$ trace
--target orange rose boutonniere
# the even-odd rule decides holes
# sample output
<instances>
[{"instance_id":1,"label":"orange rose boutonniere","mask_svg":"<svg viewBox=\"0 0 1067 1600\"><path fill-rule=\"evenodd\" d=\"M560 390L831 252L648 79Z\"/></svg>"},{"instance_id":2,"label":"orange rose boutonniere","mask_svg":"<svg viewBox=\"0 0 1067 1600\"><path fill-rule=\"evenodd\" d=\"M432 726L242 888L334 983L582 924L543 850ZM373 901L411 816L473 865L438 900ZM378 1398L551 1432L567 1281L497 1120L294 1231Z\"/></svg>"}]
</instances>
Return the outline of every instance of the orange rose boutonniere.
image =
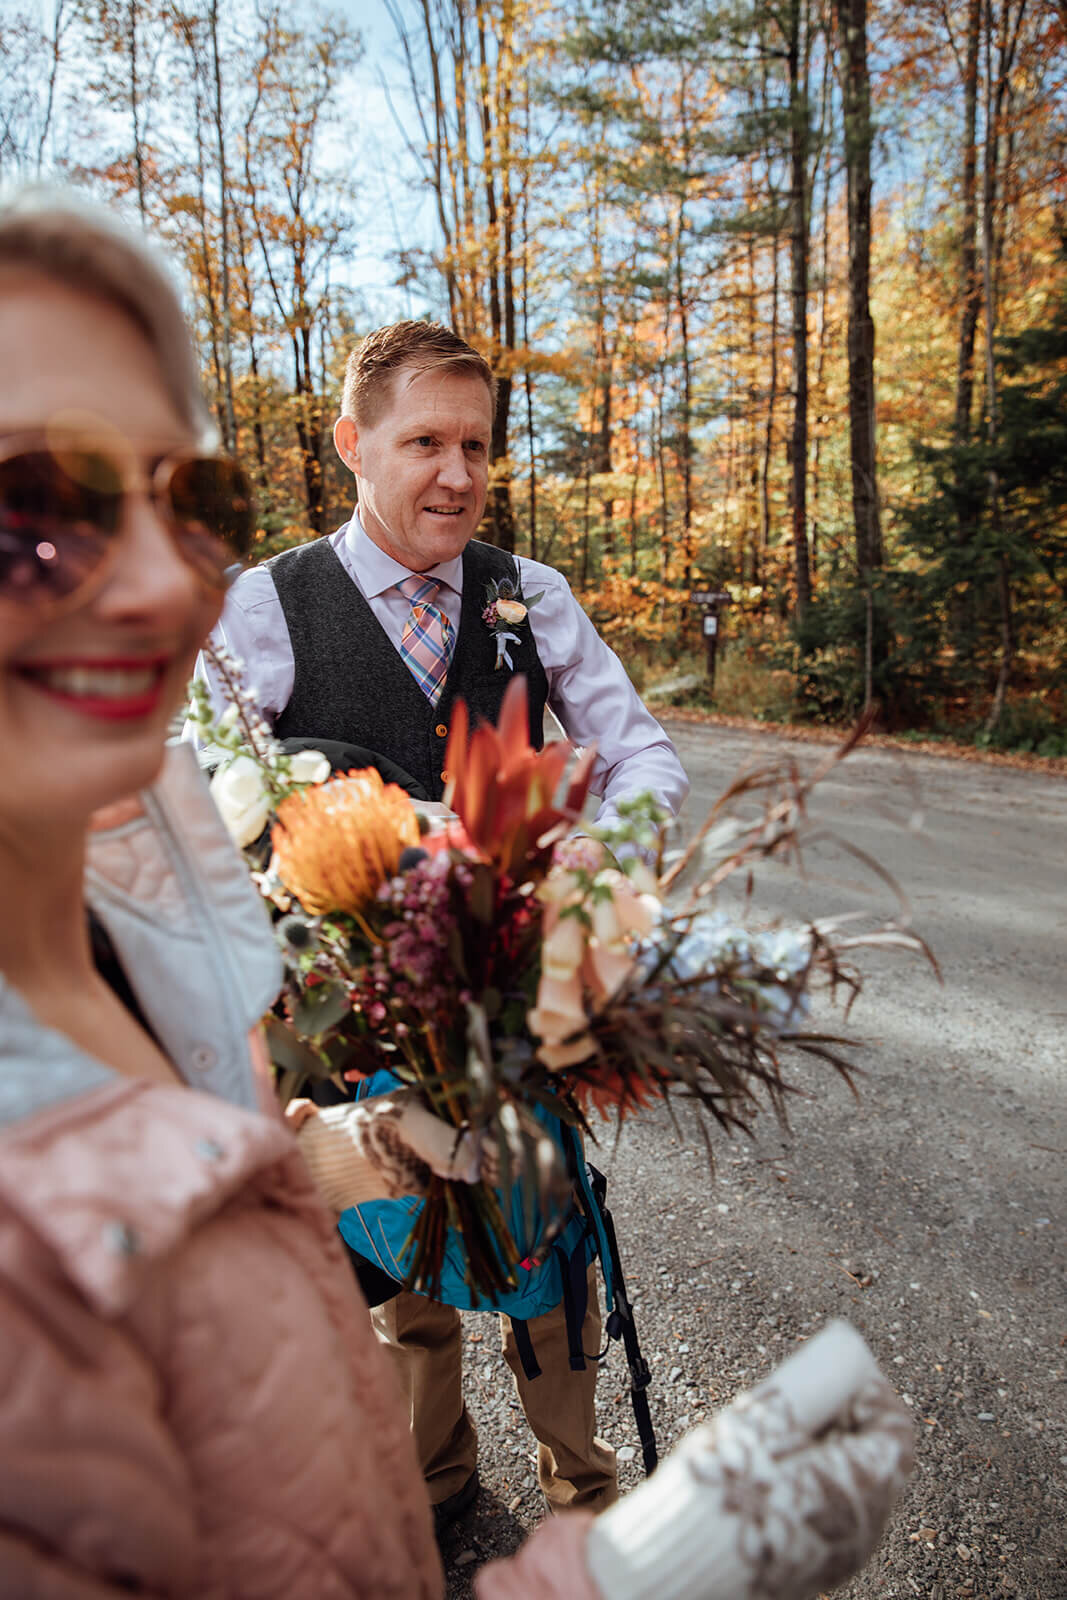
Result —
<instances>
[{"instance_id":1,"label":"orange rose boutonniere","mask_svg":"<svg viewBox=\"0 0 1067 1600\"><path fill-rule=\"evenodd\" d=\"M505 664L510 671L515 669L508 647L509 643L520 644L521 635L511 630L527 623L529 610L542 599L544 590L530 597L523 596L521 589L508 579L490 581L486 591L486 604L482 614L483 620L494 634L497 648L496 669Z\"/></svg>"}]
</instances>

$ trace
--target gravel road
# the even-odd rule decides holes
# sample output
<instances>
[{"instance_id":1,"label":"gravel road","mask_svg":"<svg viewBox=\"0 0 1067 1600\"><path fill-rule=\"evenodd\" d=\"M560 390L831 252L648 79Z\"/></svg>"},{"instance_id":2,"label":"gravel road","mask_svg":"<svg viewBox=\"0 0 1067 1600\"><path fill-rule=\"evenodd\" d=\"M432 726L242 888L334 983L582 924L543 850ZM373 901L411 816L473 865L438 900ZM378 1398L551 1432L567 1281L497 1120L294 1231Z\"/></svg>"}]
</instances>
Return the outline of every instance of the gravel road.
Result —
<instances>
[{"instance_id":1,"label":"gravel road","mask_svg":"<svg viewBox=\"0 0 1067 1600\"><path fill-rule=\"evenodd\" d=\"M855 1600L921 1596L928 1600L1067 1600L1067 1418L1063 1402L1067 1323L1062 1237L1067 1118L1067 780L915 754L860 750L821 786L812 817L876 857L898 879L941 966L944 985L915 958L886 954L864 960L870 979L847 1024L862 1071L858 1103L828 1068L791 1062L794 1081L810 1093L795 1103L788 1134L765 1116L753 1142L720 1140L714 1180L696 1142L681 1144L665 1116L646 1117L600 1147L643 1342L653 1373L652 1409L662 1447L763 1375L795 1344L833 1315L846 1315L862 1331L916 1416L919 1465L882 1544L866 1571L838 1593ZM465 1318L469 1401L480 1430L482 1491L473 1511L445 1537L450 1600L467 1600L477 1566L512 1549L543 1515L532 1469L532 1445L499 1354L495 1317ZM684 823L691 827L743 765L793 756L808 770L826 751L782 737L678 722L669 725L694 784ZM795 918L870 905L847 858L827 840L811 849L806 882L778 867L760 873L756 899L769 915ZM636 1443L621 1352L614 1350L600 1377L601 1429L625 1459ZM624 1488L640 1481L639 1460L630 1455L619 1469Z\"/></svg>"}]
</instances>

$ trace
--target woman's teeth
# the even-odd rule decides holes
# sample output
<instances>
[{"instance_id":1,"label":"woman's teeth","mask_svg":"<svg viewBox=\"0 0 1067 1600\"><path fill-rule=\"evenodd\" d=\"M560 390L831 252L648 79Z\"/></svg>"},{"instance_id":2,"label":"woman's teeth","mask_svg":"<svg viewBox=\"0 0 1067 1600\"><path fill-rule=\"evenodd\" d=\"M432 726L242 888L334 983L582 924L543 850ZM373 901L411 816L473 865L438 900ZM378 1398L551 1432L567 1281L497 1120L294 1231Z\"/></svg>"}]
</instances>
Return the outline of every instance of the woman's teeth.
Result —
<instances>
[{"instance_id":1,"label":"woman's teeth","mask_svg":"<svg viewBox=\"0 0 1067 1600\"><path fill-rule=\"evenodd\" d=\"M80 665L47 669L32 674L47 687L64 694L97 698L127 699L147 692L153 688L162 671L160 666L154 665L141 668L93 667Z\"/></svg>"}]
</instances>

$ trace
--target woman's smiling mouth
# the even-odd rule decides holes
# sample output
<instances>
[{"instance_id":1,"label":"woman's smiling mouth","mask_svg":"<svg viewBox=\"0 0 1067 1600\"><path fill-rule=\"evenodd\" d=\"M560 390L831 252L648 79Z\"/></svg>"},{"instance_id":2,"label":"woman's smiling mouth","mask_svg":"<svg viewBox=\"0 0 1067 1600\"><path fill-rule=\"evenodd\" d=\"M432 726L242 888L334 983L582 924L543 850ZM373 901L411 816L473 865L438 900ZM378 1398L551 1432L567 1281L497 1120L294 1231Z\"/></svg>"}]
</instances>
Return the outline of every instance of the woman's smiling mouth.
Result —
<instances>
[{"instance_id":1,"label":"woman's smiling mouth","mask_svg":"<svg viewBox=\"0 0 1067 1600\"><path fill-rule=\"evenodd\" d=\"M21 678L51 698L73 707L87 715L108 720L124 720L147 716L158 705L167 668L172 660L168 657L69 660L15 664L15 670Z\"/></svg>"}]
</instances>

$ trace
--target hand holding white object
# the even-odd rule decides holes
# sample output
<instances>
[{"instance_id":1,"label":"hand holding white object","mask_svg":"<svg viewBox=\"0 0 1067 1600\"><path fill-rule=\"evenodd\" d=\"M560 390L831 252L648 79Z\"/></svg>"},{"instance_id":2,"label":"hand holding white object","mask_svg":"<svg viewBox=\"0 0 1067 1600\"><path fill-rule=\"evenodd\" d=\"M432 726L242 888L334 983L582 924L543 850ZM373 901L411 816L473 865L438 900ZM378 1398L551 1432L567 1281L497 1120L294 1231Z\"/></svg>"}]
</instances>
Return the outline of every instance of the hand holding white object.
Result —
<instances>
[{"instance_id":1,"label":"hand holding white object","mask_svg":"<svg viewBox=\"0 0 1067 1600\"><path fill-rule=\"evenodd\" d=\"M595 1586L609 1600L805 1600L857 1571L871 1554L914 1461L912 1419L881 1374L862 1338L839 1320L827 1326L756 1389L738 1398L712 1421L690 1433L648 1481L595 1520L588 1535L586 1558Z\"/></svg>"}]
</instances>

